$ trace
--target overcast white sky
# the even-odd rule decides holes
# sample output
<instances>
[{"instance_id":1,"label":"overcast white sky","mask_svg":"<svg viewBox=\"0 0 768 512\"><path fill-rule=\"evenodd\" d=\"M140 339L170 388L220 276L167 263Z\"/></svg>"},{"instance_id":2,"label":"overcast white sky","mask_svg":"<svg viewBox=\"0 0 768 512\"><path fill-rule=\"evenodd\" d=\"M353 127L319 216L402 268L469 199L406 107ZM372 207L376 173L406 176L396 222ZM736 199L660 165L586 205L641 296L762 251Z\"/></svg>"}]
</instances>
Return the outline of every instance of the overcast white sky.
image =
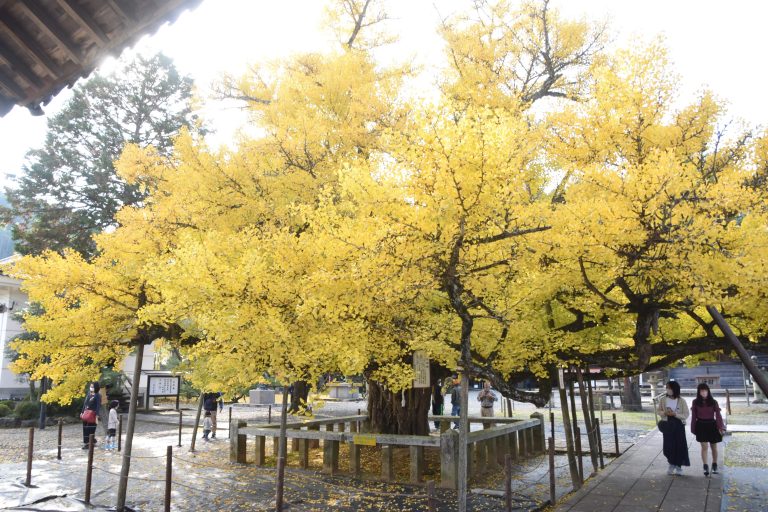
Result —
<instances>
[{"instance_id":1,"label":"overcast white sky","mask_svg":"<svg viewBox=\"0 0 768 512\"><path fill-rule=\"evenodd\" d=\"M680 94L684 99L706 86L729 102L731 115L755 125L768 125L768 102L765 98L766 72L763 55L767 48L765 22L768 18L768 2L757 0L553 0L551 4L565 15L600 20L608 18L616 44L625 46L640 38L648 40L659 34L665 35L674 62L683 78ZM183 14L174 24L164 26L154 35L143 38L133 51L151 52L161 50L174 59L178 68L195 79L203 95L212 81L223 73L242 74L249 63L288 55L295 52L321 50L331 44L329 36L320 30L323 2L315 0L205 0L197 9ZM439 11L444 16L470 4L472 0L386 0L388 12L397 19L392 26L400 35L400 42L390 51L403 58L416 57L418 63L428 65L442 60L440 41L435 31ZM8 184L8 175L20 172L26 150L42 145L46 127L46 117L32 117L26 109L17 107L0 120L0 185ZM215 102L209 104L201 114L211 121L217 133L211 143L226 143L243 121L237 110ZM69 91L63 91L45 109L47 114L55 113L69 97Z\"/></svg>"}]
</instances>

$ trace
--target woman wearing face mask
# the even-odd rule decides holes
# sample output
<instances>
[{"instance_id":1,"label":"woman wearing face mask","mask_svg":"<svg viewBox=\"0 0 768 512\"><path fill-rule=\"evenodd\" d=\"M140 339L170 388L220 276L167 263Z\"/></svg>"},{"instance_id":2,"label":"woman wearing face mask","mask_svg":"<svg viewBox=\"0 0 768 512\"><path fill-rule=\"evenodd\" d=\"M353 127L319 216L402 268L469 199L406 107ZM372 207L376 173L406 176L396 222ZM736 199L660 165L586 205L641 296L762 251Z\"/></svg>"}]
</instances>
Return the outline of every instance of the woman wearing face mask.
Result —
<instances>
[{"instance_id":1,"label":"woman wearing face mask","mask_svg":"<svg viewBox=\"0 0 768 512\"><path fill-rule=\"evenodd\" d=\"M101 398L99 393L100 387L99 382L92 382L89 387L89 392L85 400L81 417L83 424L83 449L88 449L89 437L91 434L95 434L96 430L97 418L100 412Z\"/></svg>"},{"instance_id":2,"label":"woman wearing face mask","mask_svg":"<svg viewBox=\"0 0 768 512\"><path fill-rule=\"evenodd\" d=\"M701 443L701 455L703 463L703 471L705 476L709 476L710 472L707 462L707 448L711 446L712 456L712 474L718 474L717 455L717 443L721 442L725 428L718 403L712 396L709 386L705 383L700 383L697 388L697 397L693 400L691 408L691 432L696 436L696 440Z\"/></svg>"},{"instance_id":3,"label":"woman wearing face mask","mask_svg":"<svg viewBox=\"0 0 768 512\"><path fill-rule=\"evenodd\" d=\"M682 466L690 466L687 443L685 433L685 423L689 414L687 403L680 396L680 385L674 381L669 381L666 387L666 394L659 402L659 411L662 421L666 422L665 428L662 429L663 435L663 453L669 462L668 475L682 475Z\"/></svg>"}]
</instances>

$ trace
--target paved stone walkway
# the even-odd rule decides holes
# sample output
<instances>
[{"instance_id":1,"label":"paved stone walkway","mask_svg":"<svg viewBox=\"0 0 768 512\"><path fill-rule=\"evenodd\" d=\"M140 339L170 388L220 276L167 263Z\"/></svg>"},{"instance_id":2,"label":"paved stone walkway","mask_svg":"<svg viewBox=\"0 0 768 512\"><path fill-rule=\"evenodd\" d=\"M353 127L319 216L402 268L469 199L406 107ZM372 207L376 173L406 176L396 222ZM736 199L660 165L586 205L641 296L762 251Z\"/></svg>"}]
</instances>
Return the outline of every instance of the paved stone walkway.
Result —
<instances>
[{"instance_id":1,"label":"paved stone walkway","mask_svg":"<svg viewBox=\"0 0 768 512\"><path fill-rule=\"evenodd\" d=\"M687 433L691 466L685 467L683 476L667 476L668 463L662 453L662 434L655 430L589 481L582 488L555 509L558 512L720 512L723 490L723 474L713 475L709 479L703 476L701 465L700 446L691 435ZM719 456L722 467L723 454Z\"/></svg>"}]
</instances>

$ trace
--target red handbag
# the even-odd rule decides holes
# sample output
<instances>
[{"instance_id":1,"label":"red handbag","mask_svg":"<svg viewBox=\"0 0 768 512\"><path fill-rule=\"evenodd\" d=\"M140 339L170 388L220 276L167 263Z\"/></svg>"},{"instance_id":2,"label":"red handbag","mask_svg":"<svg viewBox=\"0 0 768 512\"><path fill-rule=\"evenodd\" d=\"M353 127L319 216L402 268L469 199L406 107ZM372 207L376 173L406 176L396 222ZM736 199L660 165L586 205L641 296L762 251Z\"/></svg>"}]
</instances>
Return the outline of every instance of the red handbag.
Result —
<instances>
[{"instance_id":1,"label":"red handbag","mask_svg":"<svg viewBox=\"0 0 768 512\"><path fill-rule=\"evenodd\" d=\"M90 409L86 409L81 413L80 418L83 422L91 424L95 424L96 422L96 411Z\"/></svg>"}]
</instances>

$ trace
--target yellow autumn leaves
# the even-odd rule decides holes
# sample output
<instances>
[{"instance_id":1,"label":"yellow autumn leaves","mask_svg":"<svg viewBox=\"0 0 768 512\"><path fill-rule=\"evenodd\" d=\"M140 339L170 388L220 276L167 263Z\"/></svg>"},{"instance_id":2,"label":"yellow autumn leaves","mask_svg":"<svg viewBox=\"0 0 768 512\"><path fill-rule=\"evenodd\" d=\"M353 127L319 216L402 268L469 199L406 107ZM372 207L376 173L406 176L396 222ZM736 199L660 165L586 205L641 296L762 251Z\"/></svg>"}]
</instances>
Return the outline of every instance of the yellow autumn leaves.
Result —
<instances>
[{"instance_id":1,"label":"yellow autumn leaves","mask_svg":"<svg viewBox=\"0 0 768 512\"><path fill-rule=\"evenodd\" d=\"M606 52L599 28L558 18L555 12L530 4L516 12L504 2L488 6L484 22L464 20L445 26L447 69L437 101L416 101L401 94L407 68L383 69L368 51L354 45L259 66L235 83L248 106L257 135L234 141L232 148L211 151L197 135L183 132L169 161L148 148L126 147L117 165L122 178L145 185L151 194L144 205L119 212L115 231L98 235L99 255L87 262L72 253L23 258L12 270L45 313L27 318L27 328L40 334L40 341L16 343L22 355L15 368L54 379L47 400L69 401L104 366L123 360L139 328L158 325L180 335L172 340L189 360L190 379L203 388L234 390L271 375L283 381L314 380L324 372L365 373L395 390L408 387L412 377L406 358L415 350L425 350L434 361L453 369L458 359L466 320L457 315L456 296L472 319L472 359L506 380L528 372L543 377L566 356L582 362L600 351L634 344L635 303L662 311L661 331L651 342L667 337L682 342L702 335L701 326L684 314L714 301L742 315L744 333L764 334L764 264L758 253L766 247L765 189L767 142L735 133L718 137L724 108L707 92L689 106L674 108L676 78L658 42L638 51ZM584 328L563 329L581 320Z\"/></svg>"}]
</instances>

